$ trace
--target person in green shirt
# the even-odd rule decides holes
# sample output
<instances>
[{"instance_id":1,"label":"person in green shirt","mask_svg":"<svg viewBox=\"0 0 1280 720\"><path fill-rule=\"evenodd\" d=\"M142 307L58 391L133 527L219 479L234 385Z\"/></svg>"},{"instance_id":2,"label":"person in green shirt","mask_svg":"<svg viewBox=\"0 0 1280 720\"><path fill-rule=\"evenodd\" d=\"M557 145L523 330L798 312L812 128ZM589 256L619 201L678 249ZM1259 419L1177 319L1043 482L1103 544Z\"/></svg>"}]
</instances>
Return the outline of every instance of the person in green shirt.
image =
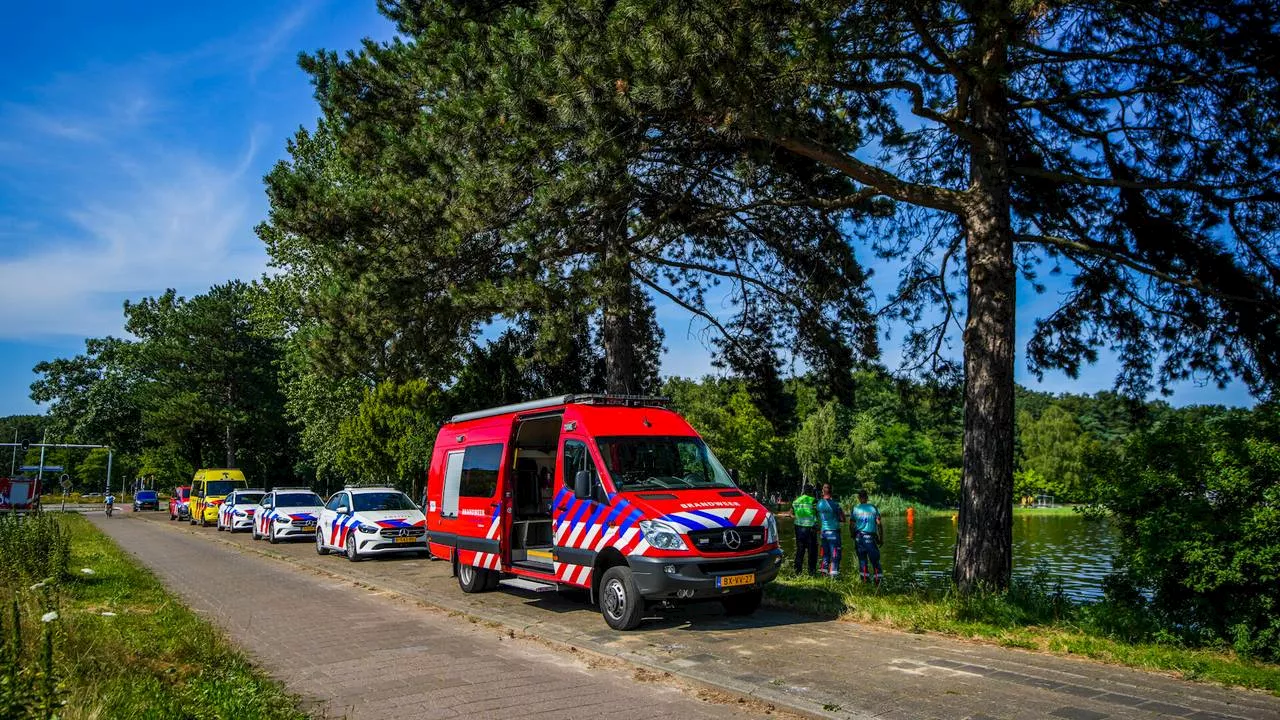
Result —
<instances>
[{"instance_id":1,"label":"person in green shirt","mask_svg":"<svg viewBox=\"0 0 1280 720\"><path fill-rule=\"evenodd\" d=\"M859 562L860 573L864 583L872 580L869 569L874 570L874 583L879 586L882 580L879 545L883 537L883 529L880 514L876 507L868 502L868 493L863 490L858 492L859 504L854 507L851 516L851 530L855 540L855 547Z\"/></svg>"},{"instance_id":2,"label":"person in green shirt","mask_svg":"<svg viewBox=\"0 0 1280 720\"><path fill-rule=\"evenodd\" d=\"M842 532L841 525L846 517L839 504L832 496L831 484L824 484L822 490L822 498L817 502L815 507L818 518L822 557L822 571L832 577L838 576L842 549Z\"/></svg>"},{"instance_id":3,"label":"person in green shirt","mask_svg":"<svg viewBox=\"0 0 1280 720\"><path fill-rule=\"evenodd\" d=\"M816 533L817 519L815 508L815 500L812 496L813 487L805 484L800 495L792 503L796 540L795 550L794 569L796 573L800 572L807 556L807 565L809 574L815 574L817 569L817 537Z\"/></svg>"}]
</instances>

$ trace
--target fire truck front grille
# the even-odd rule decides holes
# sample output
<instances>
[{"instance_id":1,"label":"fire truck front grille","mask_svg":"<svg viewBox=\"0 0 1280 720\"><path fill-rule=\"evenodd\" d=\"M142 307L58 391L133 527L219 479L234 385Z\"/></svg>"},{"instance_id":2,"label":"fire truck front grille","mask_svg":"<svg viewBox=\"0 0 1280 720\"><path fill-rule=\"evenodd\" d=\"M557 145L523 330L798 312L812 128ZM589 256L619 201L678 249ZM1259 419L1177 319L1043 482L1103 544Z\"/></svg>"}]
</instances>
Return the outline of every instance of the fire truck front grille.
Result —
<instances>
[{"instance_id":1,"label":"fire truck front grille","mask_svg":"<svg viewBox=\"0 0 1280 720\"><path fill-rule=\"evenodd\" d=\"M702 552L720 553L748 551L758 549L764 545L765 529L760 526L747 527L719 528L708 530L691 531L688 535L695 549Z\"/></svg>"}]
</instances>

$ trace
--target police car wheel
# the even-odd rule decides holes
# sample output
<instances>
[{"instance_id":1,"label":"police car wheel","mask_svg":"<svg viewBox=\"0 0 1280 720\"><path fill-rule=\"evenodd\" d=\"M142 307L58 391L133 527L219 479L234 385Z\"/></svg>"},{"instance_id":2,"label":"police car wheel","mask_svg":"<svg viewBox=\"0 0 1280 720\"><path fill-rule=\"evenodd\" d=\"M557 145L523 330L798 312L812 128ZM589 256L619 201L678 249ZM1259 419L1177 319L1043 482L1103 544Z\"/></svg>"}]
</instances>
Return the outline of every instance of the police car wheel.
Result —
<instances>
[{"instance_id":1,"label":"police car wheel","mask_svg":"<svg viewBox=\"0 0 1280 720\"><path fill-rule=\"evenodd\" d=\"M317 553L322 556L330 553L329 549L325 547L323 540L323 535L321 531L317 529L315 540Z\"/></svg>"},{"instance_id":2,"label":"police car wheel","mask_svg":"<svg viewBox=\"0 0 1280 720\"><path fill-rule=\"evenodd\" d=\"M477 568L468 564L460 564L457 569L457 575L460 587L466 593L475 593L482 592L489 589L488 584L488 579L489 571L482 568Z\"/></svg>"},{"instance_id":3,"label":"police car wheel","mask_svg":"<svg viewBox=\"0 0 1280 720\"><path fill-rule=\"evenodd\" d=\"M608 625L615 630L630 630L638 627L643 618L644 604L630 568L622 565L608 568L601 581L599 588L599 607Z\"/></svg>"},{"instance_id":4,"label":"police car wheel","mask_svg":"<svg viewBox=\"0 0 1280 720\"><path fill-rule=\"evenodd\" d=\"M357 562L361 559L358 554L357 543L354 529L348 533L346 544L346 558L351 562Z\"/></svg>"},{"instance_id":5,"label":"police car wheel","mask_svg":"<svg viewBox=\"0 0 1280 720\"><path fill-rule=\"evenodd\" d=\"M267 532L266 536L269 543L273 544L277 544L278 540L275 529L273 521L268 524L267 528Z\"/></svg>"},{"instance_id":6,"label":"police car wheel","mask_svg":"<svg viewBox=\"0 0 1280 720\"><path fill-rule=\"evenodd\" d=\"M731 616L745 616L753 614L761 604L763 590L757 589L751 591L722 597L721 602L726 613Z\"/></svg>"}]
</instances>

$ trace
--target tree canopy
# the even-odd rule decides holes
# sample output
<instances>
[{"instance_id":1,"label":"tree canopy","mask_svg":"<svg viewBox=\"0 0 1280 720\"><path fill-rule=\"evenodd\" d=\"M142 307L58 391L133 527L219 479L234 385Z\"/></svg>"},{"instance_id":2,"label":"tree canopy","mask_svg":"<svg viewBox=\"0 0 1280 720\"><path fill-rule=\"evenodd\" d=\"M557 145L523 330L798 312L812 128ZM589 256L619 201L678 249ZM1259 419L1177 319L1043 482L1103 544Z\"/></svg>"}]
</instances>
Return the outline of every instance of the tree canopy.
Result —
<instances>
[{"instance_id":1,"label":"tree canopy","mask_svg":"<svg viewBox=\"0 0 1280 720\"><path fill-rule=\"evenodd\" d=\"M1143 3L1103 0L1058 3L829 1L728 3L724 0L458 4L424 0L382 3L401 36L388 44L367 43L347 59L320 52L303 63L314 74L325 122L348 166L368 182L390 183L369 207L428 219L450 239L435 248L485 240L493 258L516 249L508 277L526 257L542 262L593 251L607 277L625 244L633 277L666 298L706 300L706 282L737 282L741 291L728 325L697 301L683 303L720 330L731 346L766 347L781 334L815 364L848 378L850 347L874 353L871 320L895 318L910 325L907 356L919 367L940 367L953 329L963 322L964 458L956 578L963 590L1008 584L1014 463L1014 323L1018 274L1037 285L1044 270L1068 275L1062 303L1038 321L1026 353L1033 372L1059 368L1074 376L1106 346L1121 356L1120 387L1136 394L1192 375L1223 383L1238 375L1259 393L1269 393L1280 365L1276 235L1277 88L1273 5L1229 2ZM898 292L872 310L862 292L854 245L897 259L905 267Z\"/></svg>"}]
</instances>

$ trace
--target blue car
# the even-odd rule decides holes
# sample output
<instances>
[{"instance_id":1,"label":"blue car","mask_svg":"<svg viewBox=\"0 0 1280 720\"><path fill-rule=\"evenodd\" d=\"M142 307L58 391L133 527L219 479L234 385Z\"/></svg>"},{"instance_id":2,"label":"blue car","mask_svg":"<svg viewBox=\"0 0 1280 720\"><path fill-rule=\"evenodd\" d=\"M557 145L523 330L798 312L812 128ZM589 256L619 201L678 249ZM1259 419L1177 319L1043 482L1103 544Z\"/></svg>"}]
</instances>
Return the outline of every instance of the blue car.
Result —
<instances>
[{"instance_id":1,"label":"blue car","mask_svg":"<svg viewBox=\"0 0 1280 720\"><path fill-rule=\"evenodd\" d=\"M155 490L140 490L135 493L133 501L133 510L136 511L147 509L158 512L159 506L158 496Z\"/></svg>"}]
</instances>

